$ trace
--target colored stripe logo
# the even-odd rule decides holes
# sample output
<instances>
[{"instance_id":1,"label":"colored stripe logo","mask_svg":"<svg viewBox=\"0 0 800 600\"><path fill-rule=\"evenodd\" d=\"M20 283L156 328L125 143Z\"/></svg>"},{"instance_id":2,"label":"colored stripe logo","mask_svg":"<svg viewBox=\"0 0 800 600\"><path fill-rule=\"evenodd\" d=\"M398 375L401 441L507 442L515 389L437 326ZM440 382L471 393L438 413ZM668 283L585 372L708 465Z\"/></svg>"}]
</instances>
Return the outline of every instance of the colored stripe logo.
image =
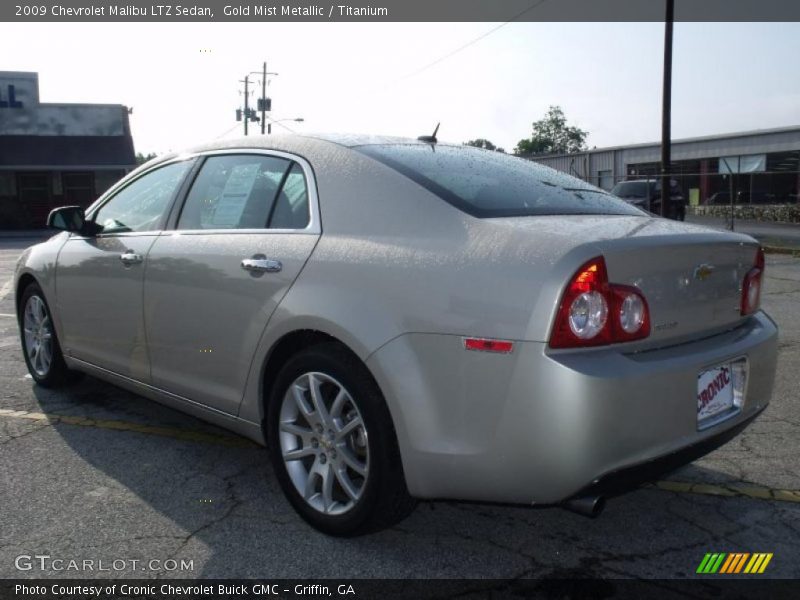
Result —
<instances>
[{"instance_id":1,"label":"colored stripe logo","mask_svg":"<svg viewBox=\"0 0 800 600\"><path fill-rule=\"evenodd\" d=\"M764 573L767 566L773 557L773 553L706 553L696 571L699 574L759 574Z\"/></svg>"}]
</instances>

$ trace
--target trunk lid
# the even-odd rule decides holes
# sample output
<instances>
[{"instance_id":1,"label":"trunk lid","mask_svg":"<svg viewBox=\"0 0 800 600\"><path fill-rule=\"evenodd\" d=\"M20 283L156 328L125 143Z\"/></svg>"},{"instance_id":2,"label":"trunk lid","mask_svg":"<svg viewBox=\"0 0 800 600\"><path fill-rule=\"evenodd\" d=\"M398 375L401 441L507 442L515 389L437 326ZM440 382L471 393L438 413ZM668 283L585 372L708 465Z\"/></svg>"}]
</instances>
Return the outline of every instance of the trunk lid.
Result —
<instances>
[{"instance_id":1,"label":"trunk lid","mask_svg":"<svg viewBox=\"0 0 800 600\"><path fill-rule=\"evenodd\" d=\"M552 291L552 298L543 297L533 316L540 324L550 316L546 331L533 324L530 333L543 340L549 339L549 328L567 278L587 259L600 255L605 257L610 282L636 286L642 291L648 303L651 320L651 335L646 339L630 343L632 349L643 349L673 344L708 336L734 327L744 319L740 315L741 288L744 277L754 264L758 243L748 236L659 218L610 216L560 216L494 220L495 224L525 230L531 234L531 243L546 245L553 254L553 270L559 281L543 287Z\"/></svg>"},{"instance_id":2,"label":"trunk lid","mask_svg":"<svg viewBox=\"0 0 800 600\"><path fill-rule=\"evenodd\" d=\"M688 241L678 244L661 242L656 238L648 238L635 248L619 248L610 243L603 251L611 281L636 286L642 291L648 303L651 320L651 335L641 343L647 345L694 339L732 328L742 321L740 310L742 282L746 273L753 267L757 245L738 241Z\"/></svg>"}]
</instances>

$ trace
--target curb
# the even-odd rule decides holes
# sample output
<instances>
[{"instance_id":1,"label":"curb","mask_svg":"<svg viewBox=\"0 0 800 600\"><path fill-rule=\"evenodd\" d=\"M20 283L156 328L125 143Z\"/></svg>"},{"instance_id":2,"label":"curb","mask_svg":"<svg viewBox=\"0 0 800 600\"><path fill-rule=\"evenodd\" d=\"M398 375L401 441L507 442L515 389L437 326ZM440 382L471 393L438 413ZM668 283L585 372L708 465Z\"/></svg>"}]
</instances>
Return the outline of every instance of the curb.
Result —
<instances>
[{"instance_id":1,"label":"curb","mask_svg":"<svg viewBox=\"0 0 800 600\"><path fill-rule=\"evenodd\" d=\"M800 247L794 247L771 246L764 245L762 248L766 254L778 254L796 256L800 256Z\"/></svg>"}]
</instances>

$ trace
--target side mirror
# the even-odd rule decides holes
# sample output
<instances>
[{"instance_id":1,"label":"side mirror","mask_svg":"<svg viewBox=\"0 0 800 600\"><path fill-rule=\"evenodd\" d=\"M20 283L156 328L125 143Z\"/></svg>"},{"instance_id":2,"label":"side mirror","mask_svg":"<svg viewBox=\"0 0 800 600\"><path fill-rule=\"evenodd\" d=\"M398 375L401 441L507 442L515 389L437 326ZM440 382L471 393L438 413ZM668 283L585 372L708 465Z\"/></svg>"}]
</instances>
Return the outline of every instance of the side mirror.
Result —
<instances>
[{"instance_id":1,"label":"side mirror","mask_svg":"<svg viewBox=\"0 0 800 600\"><path fill-rule=\"evenodd\" d=\"M53 209L48 216L47 223L48 227L60 230L87 235L93 235L96 231L96 226L92 223L85 220L84 213L84 209L78 206L68 206Z\"/></svg>"}]
</instances>

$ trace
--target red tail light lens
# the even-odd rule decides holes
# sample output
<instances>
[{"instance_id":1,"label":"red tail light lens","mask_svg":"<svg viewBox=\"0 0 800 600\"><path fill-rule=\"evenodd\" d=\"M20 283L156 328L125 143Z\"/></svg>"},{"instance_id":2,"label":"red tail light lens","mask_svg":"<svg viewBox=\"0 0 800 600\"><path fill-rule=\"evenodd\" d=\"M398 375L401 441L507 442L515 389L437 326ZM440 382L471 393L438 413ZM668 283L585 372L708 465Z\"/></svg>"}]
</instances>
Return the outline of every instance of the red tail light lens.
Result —
<instances>
[{"instance_id":1,"label":"red tail light lens","mask_svg":"<svg viewBox=\"0 0 800 600\"><path fill-rule=\"evenodd\" d=\"M743 282L742 289L741 307L740 312L742 316L748 315L756 312L759 308L761 291L765 266L765 258L763 248L759 247L756 256L753 268L746 274Z\"/></svg>"},{"instance_id":2,"label":"red tail light lens","mask_svg":"<svg viewBox=\"0 0 800 600\"><path fill-rule=\"evenodd\" d=\"M566 289L560 303L554 328L549 343L552 348L564 348L593 346L628 341L648 337L650 330L649 312L645 298L637 288L609 283L605 262L602 256L588 261L578 269Z\"/></svg>"}]
</instances>

